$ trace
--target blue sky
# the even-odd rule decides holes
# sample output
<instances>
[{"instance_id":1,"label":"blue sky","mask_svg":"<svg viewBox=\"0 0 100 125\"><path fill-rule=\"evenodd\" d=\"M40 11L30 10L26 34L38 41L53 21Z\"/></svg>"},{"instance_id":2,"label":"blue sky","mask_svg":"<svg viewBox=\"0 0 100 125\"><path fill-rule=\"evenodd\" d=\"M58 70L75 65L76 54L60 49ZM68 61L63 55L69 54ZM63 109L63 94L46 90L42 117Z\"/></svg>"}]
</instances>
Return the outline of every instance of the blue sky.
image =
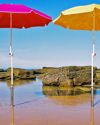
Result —
<instances>
[{"instance_id":1,"label":"blue sky","mask_svg":"<svg viewBox=\"0 0 100 125\"><path fill-rule=\"evenodd\" d=\"M53 24L54 23L50 23L49 26L40 28L22 29L13 29L13 42L14 62L14 67L31 68L39 68L45 66L58 66L77 65L91 65L91 59L92 39L92 32L86 31L78 31L68 30L61 27ZM79 5L83 5L95 3L100 3L99 0L49 0L0 0L0 3L8 3L23 4L30 7L34 8L49 15L54 19L58 16L59 16L60 12L71 7L77 6ZM5 68L10 67L10 58L8 54L9 52L9 47L10 33L9 29L0 29L0 67L1 67ZM100 32L96 32L96 51L97 55L95 59L95 66L100 67L99 58L100 60L100 40L99 35L100 37Z\"/></svg>"}]
</instances>

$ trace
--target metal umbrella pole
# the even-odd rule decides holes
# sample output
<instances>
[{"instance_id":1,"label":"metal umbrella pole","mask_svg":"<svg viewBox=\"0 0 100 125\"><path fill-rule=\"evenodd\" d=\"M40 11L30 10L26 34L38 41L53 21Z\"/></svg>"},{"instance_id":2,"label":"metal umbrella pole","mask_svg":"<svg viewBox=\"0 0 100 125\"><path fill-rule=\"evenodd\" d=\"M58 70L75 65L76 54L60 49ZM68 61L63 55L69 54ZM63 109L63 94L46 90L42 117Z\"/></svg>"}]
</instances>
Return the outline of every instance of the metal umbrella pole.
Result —
<instances>
[{"instance_id":1,"label":"metal umbrella pole","mask_svg":"<svg viewBox=\"0 0 100 125\"><path fill-rule=\"evenodd\" d=\"M12 13L10 13L10 53L9 54L11 58L11 88L14 84L13 83L13 58L12 45Z\"/></svg>"},{"instance_id":2,"label":"metal umbrella pole","mask_svg":"<svg viewBox=\"0 0 100 125\"><path fill-rule=\"evenodd\" d=\"M92 55L91 59L92 57L91 61L92 65L91 70L91 85L93 88L94 84L94 63L95 51L95 40L93 40L93 45L91 46L93 46L92 50L93 48L92 53L91 57ZM95 31L93 31L93 36L95 35ZM95 38L96 37L94 37L94 38Z\"/></svg>"},{"instance_id":3,"label":"metal umbrella pole","mask_svg":"<svg viewBox=\"0 0 100 125\"><path fill-rule=\"evenodd\" d=\"M91 66L92 64L91 69L91 85L93 88L94 84L94 57L96 56L95 49L95 43L96 39L95 30L95 12L93 12L93 28L92 32L93 38L92 49L91 62Z\"/></svg>"}]
</instances>

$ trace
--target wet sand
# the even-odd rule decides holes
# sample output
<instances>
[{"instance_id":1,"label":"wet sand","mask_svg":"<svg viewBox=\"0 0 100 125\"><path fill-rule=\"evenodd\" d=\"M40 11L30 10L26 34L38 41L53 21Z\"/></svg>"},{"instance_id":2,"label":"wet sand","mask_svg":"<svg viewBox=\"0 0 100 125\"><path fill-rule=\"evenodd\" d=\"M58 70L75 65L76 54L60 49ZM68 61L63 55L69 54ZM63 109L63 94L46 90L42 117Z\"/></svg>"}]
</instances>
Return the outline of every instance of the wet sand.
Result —
<instances>
[{"instance_id":1,"label":"wet sand","mask_svg":"<svg viewBox=\"0 0 100 125\"><path fill-rule=\"evenodd\" d=\"M37 81L37 82L32 81L32 82L28 84L24 84L20 86L15 87L14 90L14 102L15 106L11 106L11 99L10 94L11 90L4 81L3 84L1 81L0 86L0 123L3 125L100 125L100 117L99 119L100 113L100 97L99 90L97 90L97 91L94 98L94 108L91 107L91 97L90 93L87 93L74 96L65 95L61 96L49 96L43 95L41 83L41 81Z\"/></svg>"}]
</instances>

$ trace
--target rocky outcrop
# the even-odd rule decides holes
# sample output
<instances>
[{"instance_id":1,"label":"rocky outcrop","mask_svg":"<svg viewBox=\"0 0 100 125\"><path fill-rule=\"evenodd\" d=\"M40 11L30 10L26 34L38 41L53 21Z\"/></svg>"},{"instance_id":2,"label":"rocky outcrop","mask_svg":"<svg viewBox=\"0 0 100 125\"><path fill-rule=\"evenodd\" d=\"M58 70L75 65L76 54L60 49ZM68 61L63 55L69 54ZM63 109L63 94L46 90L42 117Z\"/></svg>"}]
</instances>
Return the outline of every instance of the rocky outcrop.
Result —
<instances>
[{"instance_id":1,"label":"rocky outcrop","mask_svg":"<svg viewBox=\"0 0 100 125\"><path fill-rule=\"evenodd\" d=\"M59 86L64 87L69 86L74 87L72 86L77 86L90 85L91 81L91 67L89 66L68 66L66 67L61 67L57 68L53 67L44 67L41 69L33 70L29 70L17 68L14 68L14 79L17 80L31 79L33 80L37 77L41 79L42 79L43 85L46 86ZM10 80L11 76L11 69L9 68L6 70L1 69L0 72L0 79L3 80ZM100 85L100 69L97 69L95 66L94 69L94 82L99 85Z\"/></svg>"},{"instance_id":2,"label":"rocky outcrop","mask_svg":"<svg viewBox=\"0 0 100 125\"><path fill-rule=\"evenodd\" d=\"M14 79L34 79L35 77L34 71L32 70L28 70L24 69L14 68ZM11 69L9 69L11 68L7 69L6 75L7 79L10 79L11 75Z\"/></svg>"},{"instance_id":3,"label":"rocky outcrop","mask_svg":"<svg viewBox=\"0 0 100 125\"><path fill-rule=\"evenodd\" d=\"M6 79L6 72L0 72L0 79Z\"/></svg>"},{"instance_id":4,"label":"rocky outcrop","mask_svg":"<svg viewBox=\"0 0 100 125\"><path fill-rule=\"evenodd\" d=\"M40 72L41 72L40 78L42 79L43 83L43 85L48 86L63 86L61 87L70 86L79 86L86 85L91 83L91 67L89 66L71 66L67 67L53 68L48 67L50 68L48 68L44 67ZM96 73L97 69L95 66L94 71L94 78L96 78Z\"/></svg>"},{"instance_id":5,"label":"rocky outcrop","mask_svg":"<svg viewBox=\"0 0 100 125\"><path fill-rule=\"evenodd\" d=\"M35 70L29 70L17 68L14 68L14 74L13 72L14 79L35 79L36 77L34 71ZM6 71L2 72L0 72L0 79L4 79L9 80L11 77L11 70L9 67Z\"/></svg>"},{"instance_id":6,"label":"rocky outcrop","mask_svg":"<svg viewBox=\"0 0 100 125\"><path fill-rule=\"evenodd\" d=\"M96 78L95 79L96 83L100 85L100 69L99 69L97 70L96 71Z\"/></svg>"}]
</instances>

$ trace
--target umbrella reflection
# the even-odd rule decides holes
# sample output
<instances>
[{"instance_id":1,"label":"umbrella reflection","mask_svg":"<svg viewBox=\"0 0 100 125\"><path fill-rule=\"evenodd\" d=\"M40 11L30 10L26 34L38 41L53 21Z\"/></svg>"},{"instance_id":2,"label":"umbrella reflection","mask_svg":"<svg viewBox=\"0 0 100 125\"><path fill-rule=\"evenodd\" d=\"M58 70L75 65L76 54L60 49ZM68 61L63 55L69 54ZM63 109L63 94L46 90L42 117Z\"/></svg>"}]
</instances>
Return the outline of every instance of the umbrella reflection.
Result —
<instances>
[{"instance_id":1,"label":"umbrella reflection","mask_svg":"<svg viewBox=\"0 0 100 125\"><path fill-rule=\"evenodd\" d=\"M95 88L91 87L91 113L90 113L91 115L90 118L91 116L90 121L90 125L94 125L94 89Z\"/></svg>"},{"instance_id":2,"label":"umbrella reflection","mask_svg":"<svg viewBox=\"0 0 100 125\"><path fill-rule=\"evenodd\" d=\"M91 107L91 116L90 121L90 125L94 125L94 107Z\"/></svg>"},{"instance_id":3,"label":"umbrella reflection","mask_svg":"<svg viewBox=\"0 0 100 125\"><path fill-rule=\"evenodd\" d=\"M94 89L95 88L91 87L91 107L94 107Z\"/></svg>"},{"instance_id":4,"label":"umbrella reflection","mask_svg":"<svg viewBox=\"0 0 100 125\"><path fill-rule=\"evenodd\" d=\"M11 90L11 125L14 125L14 87L12 85Z\"/></svg>"}]
</instances>

